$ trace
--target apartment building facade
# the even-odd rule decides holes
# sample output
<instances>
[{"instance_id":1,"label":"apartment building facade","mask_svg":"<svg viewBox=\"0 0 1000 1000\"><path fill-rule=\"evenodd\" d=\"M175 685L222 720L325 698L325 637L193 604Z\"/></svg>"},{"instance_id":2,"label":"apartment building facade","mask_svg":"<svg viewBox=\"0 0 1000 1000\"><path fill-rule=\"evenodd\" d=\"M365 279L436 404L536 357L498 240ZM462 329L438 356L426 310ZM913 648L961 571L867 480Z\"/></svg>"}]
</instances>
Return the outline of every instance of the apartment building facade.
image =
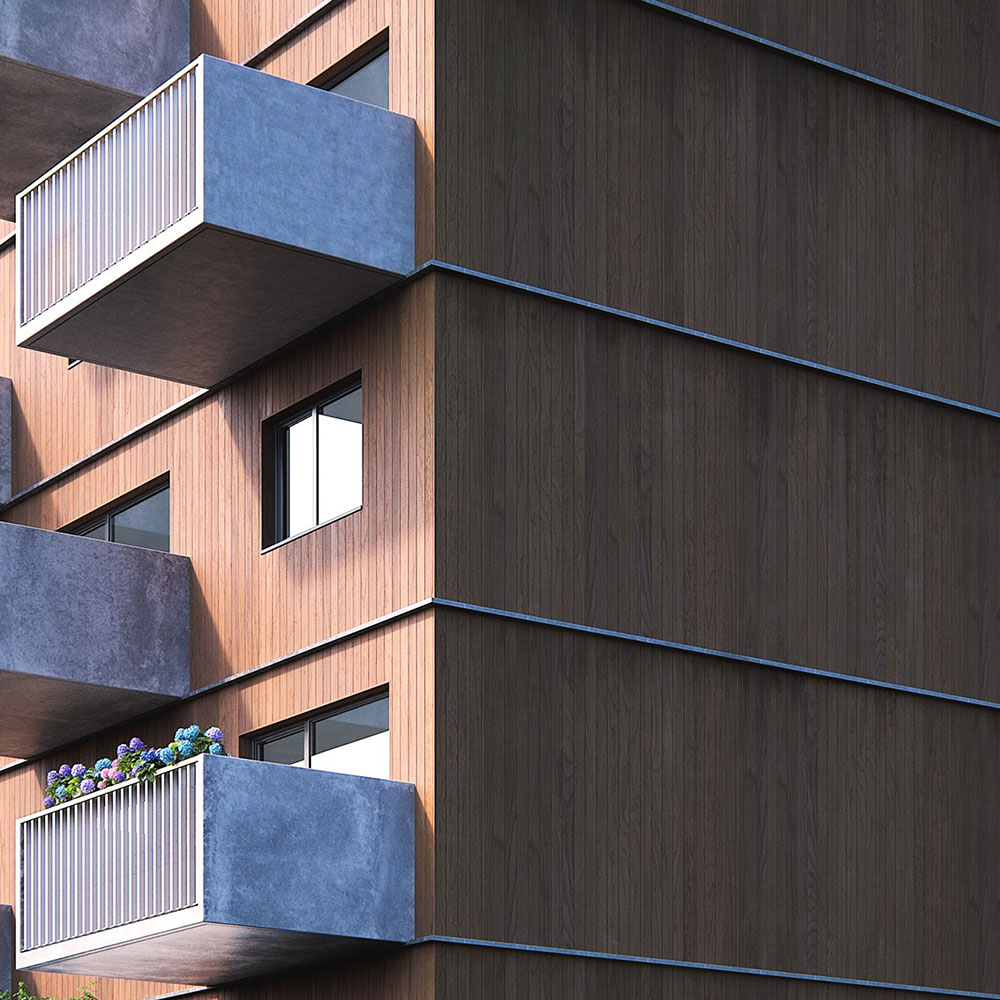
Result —
<instances>
[{"instance_id":1,"label":"apartment building facade","mask_svg":"<svg viewBox=\"0 0 1000 1000\"><path fill-rule=\"evenodd\" d=\"M59 998L92 981L99 999L649 997L860 998L1000 996L1000 798L990 779L1000 764L998 505L1000 498L1000 242L1000 14L988 5L596 0L504 5L452 0L117 1L82 12L60 4L9 0L0 10L0 214L11 218L0 246L0 882L14 981ZM134 737L161 749L191 724L222 729L225 749L43 809L48 771L109 756Z\"/></svg>"}]
</instances>

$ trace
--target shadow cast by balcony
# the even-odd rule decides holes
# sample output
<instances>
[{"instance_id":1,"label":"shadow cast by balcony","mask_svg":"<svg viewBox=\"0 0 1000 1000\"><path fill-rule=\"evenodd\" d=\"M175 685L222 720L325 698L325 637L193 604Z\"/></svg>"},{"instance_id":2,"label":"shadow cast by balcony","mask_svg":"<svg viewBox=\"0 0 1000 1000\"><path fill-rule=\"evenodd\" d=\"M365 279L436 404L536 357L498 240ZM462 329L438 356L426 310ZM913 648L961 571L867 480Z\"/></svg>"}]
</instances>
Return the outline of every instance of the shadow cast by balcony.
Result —
<instances>
[{"instance_id":1,"label":"shadow cast by balcony","mask_svg":"<svg viewBox=\"0 0 1000 1000\"><path fill-rule=\"evenodd\" d=\"M190 565L187 557L0 522L0 754L21 757L35 755L181 697L189 691L189 595Z\"/></svg>"}]
</instances>

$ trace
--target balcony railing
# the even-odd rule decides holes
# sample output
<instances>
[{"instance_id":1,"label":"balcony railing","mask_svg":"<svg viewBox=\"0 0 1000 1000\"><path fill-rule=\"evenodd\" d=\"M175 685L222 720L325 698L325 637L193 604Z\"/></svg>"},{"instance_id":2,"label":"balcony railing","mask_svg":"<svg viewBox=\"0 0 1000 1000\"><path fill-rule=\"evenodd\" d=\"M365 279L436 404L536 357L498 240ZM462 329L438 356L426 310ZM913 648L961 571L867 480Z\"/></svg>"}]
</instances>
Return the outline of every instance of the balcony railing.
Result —
<instances>
[{"instance_id":1,"label":"balcony railing","mask_svg":"<svg viewBox=\"0 0 1000 1000\"><path fill-rule=\"evenodd\" d=\"M161 772L151 784L131 781L19 820L19 908L17 935L17 968L204 985L216 984L408 940L414 933L414 793L411 785L224 757L201 756Z\"/></svg>"},{"instance_id":2,"label":"balcony railing","mask_svg":"<svg viewBox=\"0 0 1000 1000\"><path fill-rule=\"evenodd\" d=\"M50 352L196 385L215 385L387 286L413 268L414 122L391 112L204 55L18 196L18 344Z\"/></svg>"}]
</instances>

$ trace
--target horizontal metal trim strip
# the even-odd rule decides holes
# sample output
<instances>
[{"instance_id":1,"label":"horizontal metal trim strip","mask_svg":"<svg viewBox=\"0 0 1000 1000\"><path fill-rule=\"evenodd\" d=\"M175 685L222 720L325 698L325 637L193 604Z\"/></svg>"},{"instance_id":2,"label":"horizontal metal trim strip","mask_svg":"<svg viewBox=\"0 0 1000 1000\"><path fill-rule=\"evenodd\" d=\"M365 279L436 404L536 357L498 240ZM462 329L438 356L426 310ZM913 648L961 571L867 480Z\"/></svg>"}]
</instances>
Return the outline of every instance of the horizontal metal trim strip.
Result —
<instances>
[{"instance_id":1,"label":"horizontal metal trim strip","mask_svg":"<svg viewBox=\"0 0 1000 1000\"><path fill-rule=\"evenodd\" d=\"M770 49L790 57L880 88L905 98L911 99L993 128L1000 128L1000 120L942 100L818 56L709 18L659 0L632 0L640 4L653 8L750 43Z\"/></svg>"},{"instance_id":2,"label":"horizontal metal trim strip","mask_svg":"<svg viewBox=\"0 0 1000 1000\"><path fill-rule=\"evenodd\" d=\"M428 935L409 942L410 946L431 943L448 944L491 949L517 951L562 956L671 967L690 970L719 972L840 985L974 998L981 1000L1000 1000L1000 994L887 982L764 969L615 953L522 944L517 943L436 935Z\"/></svg>"},{"instance_id":3,"label":"horizontal metal trim strip","mask_svg":"<svg viewBox=\"0 0 1000 1000\"><path fill-rule=\"evenodd\" d=\"M243 64L249 67L255 67L279 50L289 44L300 34L331 10L342 4L345 0L323 0L286 29L274 37L267 43L246 59Z\"/></svg>"},{"instance_id":4,"label":"horizontal metal trim strip","mask_svg":"<svg viewBox=\"0 0 1000 1000\"><path fill-rule=\"evenodd\" d=\"M409 275L408 279L418 276L422 271L430 269L451 273L524 292L544 298L649 326L811 370L830 376L848 380L929 402L958 409L993 419L1000 419L999 411L887 381L771 350L741 341L734 340L646 315L637 313L530 284L431 258Z\"/></svg>"},{"instance_id":5,"label":"horizontal metal trim strip","mask_svg":"<svg viewBox=\"0 0 1000 1000\"><path fill-rule=\"evenodd\" d=\"M915 687L852 674L848 674L739 653L692 645L670 640L587 625L435 597L430 603L436 606L540 625L607 638L654 646L674 651L756 666L766 667L829 680L842 681L904 694L920 696L988 709L1000 710L1000 703L929 689Z\"/></svg>"}]
</instances>

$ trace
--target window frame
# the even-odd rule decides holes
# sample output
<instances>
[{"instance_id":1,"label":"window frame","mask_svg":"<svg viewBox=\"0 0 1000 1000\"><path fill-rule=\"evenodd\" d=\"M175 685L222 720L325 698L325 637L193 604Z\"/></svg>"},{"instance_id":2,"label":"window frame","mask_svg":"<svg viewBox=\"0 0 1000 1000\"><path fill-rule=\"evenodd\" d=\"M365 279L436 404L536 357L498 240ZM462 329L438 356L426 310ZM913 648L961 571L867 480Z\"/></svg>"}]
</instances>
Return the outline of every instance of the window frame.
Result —
<instances>
[{"instance_id":1,"label":"window frame","mask_svg":"<svg viewBox=\"0 0 1000 1000\"><path fill-rule=\"evenodd\" d=\"M133 491L90 514L61 528L60 532L84 537L97 526L103 525L105 529L104 541L119 544L114 542L112 527L113 519L136 505L170 488L169 476L160 478ZM172 551L172 539L171 547L165 551ZM153 549L149 551L163 551Z\"/></svg>"},{"instance_id":2,"label":"window frame","mask_svg":"<svg viewBox=\"0 0 1000 1000\"><path fill-rule=\"evenodd\" d=\"M390 51L389 29L386 28L353 50L310 81L309 86L328 91L381 55ZM390 106L392 97L390 80Z\"/></svg>"},{"instance_id":3,"label":"window frame","mask_svg":"<svg viewBox=\"0 0 1000 1000\"><path fill-rule=\"evenodd\" d=\"M303 735L303 762L300 766L306 769L312 769L311 763L315 741L314 730L317 723L355 709L384 699L389 701L389 690L387 685L373 691L369 691L333 706L327 706L299 717L296 721L280 724L247 737L248 753L251 760L264 762L262 753L265 744L294 734L301 731ZM389 734L391 754L392 735L391 726L386 730Z\"/></svg>"},{"instance_id":4,"label":"window frame","mask_svg":"<svg viewBox=\"0 0 1000 1000\"><path fill-rule=\"evenodd\" d=\"M262 521L261 555L360 511L364 504L364 466L365 446L364 391L362 375L360 370L265 421L262 437L265 498ZM362 419L361 473L362 477L361 503L330 518L319 521L319 495L320 491L318 413L320 409L356 391L361 389ZM295 533L285 534L288 510L288 454L283 442L284 431L304 418L311 418L314 467L313 510L317 522Z\"/></svg>"}]
</instances>

